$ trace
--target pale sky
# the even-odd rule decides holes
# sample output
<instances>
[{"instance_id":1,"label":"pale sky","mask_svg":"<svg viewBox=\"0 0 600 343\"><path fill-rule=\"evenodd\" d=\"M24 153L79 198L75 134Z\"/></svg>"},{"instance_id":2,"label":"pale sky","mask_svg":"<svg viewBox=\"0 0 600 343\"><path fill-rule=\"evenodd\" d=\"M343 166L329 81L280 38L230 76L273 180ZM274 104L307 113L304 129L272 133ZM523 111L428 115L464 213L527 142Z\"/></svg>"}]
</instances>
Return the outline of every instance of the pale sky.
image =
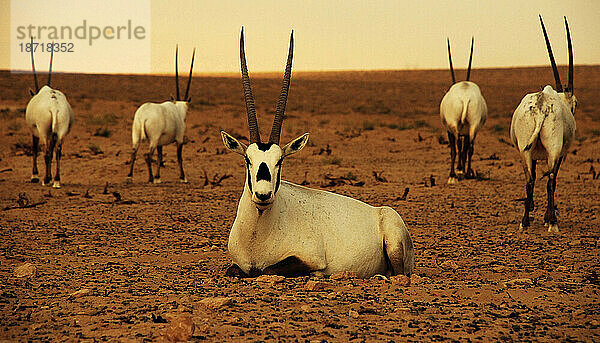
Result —
<instances>
[{"instance_id":1,"label":"pale sky","mask_svg":"<svg viewBox=\"0 0 600 343\"><path fill-rule=\"evenodd\" d=\"M466 68L471 35L475 37L473 67L479 68L548 65L548 59L537 15L542 14L558 64L567 64L566 40L563 17L567 16L571 30L576 64L600 64L600 45L598 39L600 31L600 1L591 0L559 1L550 0L502 1L277 1L235 1L151 0L151 71L155 73L172 73L174 46L180 44L180 72L187 70L192 48L197 47L195 73L239 72L239 35L242 24L246 31L246 50L250 72L283 71L287 50L290 30L294 29L296 43L294 62L294 71L405 69L434 69L447 68L446 37L450 37L455 68ZM0 69L10 69L10 25L5 24L10 20L10 0L0 0ZM84 6L87 1L73 1L74 6Z\"/></svg>"}]
</instances>

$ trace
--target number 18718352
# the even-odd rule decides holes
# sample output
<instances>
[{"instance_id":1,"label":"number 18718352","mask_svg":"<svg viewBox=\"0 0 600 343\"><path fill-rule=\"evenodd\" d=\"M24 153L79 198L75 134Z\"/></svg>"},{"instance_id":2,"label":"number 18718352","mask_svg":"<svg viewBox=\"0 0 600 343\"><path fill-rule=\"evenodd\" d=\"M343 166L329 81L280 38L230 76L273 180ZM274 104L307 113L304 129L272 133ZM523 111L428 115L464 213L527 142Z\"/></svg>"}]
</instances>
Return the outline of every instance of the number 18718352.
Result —
<instances>
[{"instance_id":1,"label":"number 18718352","mask_svg":"<svg viewBox=\"0 0 600 343\"><path fill-rule=\"evenodd\" d=\"M62 43L52 43L50 42L46 43L36 42L31 43L19 43L20 52L31 52L33 49L33 52L51 52L52 50L55 52L75 52L74 43L70 42Z\"/></svg>"}]
</instances>

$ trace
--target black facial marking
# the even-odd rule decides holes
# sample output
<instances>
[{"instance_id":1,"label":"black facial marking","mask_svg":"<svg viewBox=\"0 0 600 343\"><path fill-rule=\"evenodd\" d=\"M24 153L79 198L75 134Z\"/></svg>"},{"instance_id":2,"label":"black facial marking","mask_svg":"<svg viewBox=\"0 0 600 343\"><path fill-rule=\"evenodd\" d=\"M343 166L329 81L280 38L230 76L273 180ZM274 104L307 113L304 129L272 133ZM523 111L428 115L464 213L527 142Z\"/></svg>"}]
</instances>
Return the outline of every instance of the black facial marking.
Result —
<instances>
[{"instance_id":1,"label":"black facial marking","mask_svg":"<svg viewBox=\"0 0 600 343\"><path fill-rule=\"evenodd\" d=\"M250 164L247 158L245 157L246 158L247 174L247 183L251 194L253 192L252 187L251 175L250 168Z\"/></svg>"},{"instance_id":2,"label":"black facial marking","mask_svg":"<svg viewBox=\"0 0 600 343\"><path fill-rule=\"evenodd\" d=\"M281 170L282 164L280 163L279 162L277 174L277 179L275 188L275 192L276 194L280 185L281 179Z\"/></svg>"},{"instance_id":3,"label":"black facial marking","mask_svg":"<svg viewBox=\"0 0 600 343\"><path fill-rule=\"evenodd\" d=\"M269 182L271 181L271 175L268 167L265 162L262 162L259 167L259 169L257 175L257 182L261 180L265 180Z\"/></svg>"},{"instance_id":4,"label":"black facial marking","mask_svg":"<svg viewBox=\"0 0 600 343\"><path fill-rule=\"evenodd\" d=\"M295 141L294 141L291 146L292 150L296 151L297 150L300 148L304 140L305 139L299 139Z\"/></svg>"},{"instance_id":5,"label":"black facial marking","mask_svg":"<svg viewBox=\"0 0 600 343\"><path fill-rule=\"evenodd\" d=\"M228 145L230 149L236 149L238 147L238 143L230 137L226 136L227 142Z\"/></svg>"},{"instance_id":6,"label":"black facial marking","mask_svg":"<svg viewBox=\"0 0 600 343\"><path fill-rule=\"evenodd\" d=\"M266 143L258 142L257 145L258 149L265 152L269 150L270 148L274 143Z\"/></svg>"}]
</instances>

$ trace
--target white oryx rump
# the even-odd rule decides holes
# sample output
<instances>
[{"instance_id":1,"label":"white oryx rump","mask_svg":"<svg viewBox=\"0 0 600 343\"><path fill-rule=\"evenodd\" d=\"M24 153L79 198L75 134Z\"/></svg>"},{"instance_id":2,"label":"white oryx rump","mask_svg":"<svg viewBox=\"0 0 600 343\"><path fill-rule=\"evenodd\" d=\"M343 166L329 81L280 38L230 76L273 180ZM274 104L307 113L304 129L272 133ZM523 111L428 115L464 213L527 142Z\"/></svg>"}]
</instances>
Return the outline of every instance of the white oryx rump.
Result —
<instances>
[{"instance_id":1,"label":"white oryx rump","mask_svg":"<svg viewBox=\"0 0 600 343\"><path fill-rule=\"evenodd\" d=\"M132 128L132 150L130 170L127 179L132 180L135 161L140 142L149 141L149 149L147 154L145 154L149 177L149 182L156 183L160 183L160 168L163 162L162 146L175 142L177 146L177 156L180 172L180 182L188 183L183 168L182 148L185 143L185 122L189 104L191 100L189 93L191 83L195 50L195 48L192 56L190 69L186 91L183 99L180 97L178 75L178 48L176 48L175 63L176 98L171 101L167 101L162 103L145 103L138 108L135 113ZM151 163L153 154L156 149L157 153L157 164L156 175L153 175Z\"/></svg>"},{"instance_id":2,"label":"white oryx rump","mask_svg":"<svg viewBox=\"0 0 600 343\"><path fill-rule=\"evenodd\" d=\"M478 85L473 82L469 81L473 51L473 46L474 38L472 38L469 62L467 72L466 81L456 82L452 62L449 38L448 41L448 52L451 75L453 84L443 98L440 105L440 116L442 125L447 132L451 153L451 163L448 184L453 184L459 182L454 169L457 147L458 151L459 159L457 168L459 172L465 172L465 178L475 178L475 174L471 167L471 161L474 148L474 142L478 132L485 122L487 118L487 105Z\"/></svg>"},{"instance_id":3,"label":"white oryx rump","mask_svg":"<svg viewBox=\"0 0 600 343\"><path fill-rule=\"evenodd\" d=\"M34 77L35 91L30 90L31 98L26 108L25 117L26 123L30 130L32 135L33 164L31 182L39 182L39 177L37 165L37 159L40 141L44 147L45 153L44 157L46 170L45 176L42 181L42 185L49 185L52 180L51 165L54 152L56 157L56 171L52 185L55 188L60 188L60 162L62 155L62 148L63 140L69 132L74 122L74 113L66 97L61 91L51 88L52 66L54 47L51 52L50 62L47 85L39 88L35 66L33 53L33 49L31 49L32 72ZM31 38L31 43L33 47L33 38Z\"/></svg>"},{"instance_id":4,"label":"white oryx rump","mask_svg":"<svg viewBox=\"0 0 600 343\"><path fill-rule=\"evenodd\" d=\"M536 160L547 160L548 171L543 175L548 176L547 192L548 199L544 222L548 227L548 232L558 232L558 228L554 198L557 174L562 163L566 157L570 146L575 136L576 126L574 115L577 105L577 100L573 92L573 55L569 28L566 17L564 19L567 36L569 58L568 85L564 88L561 82L545 27L541 16L540 21L556 83L556 90L549 85L545 86L542 91L525 95L513 114L510 130L511 141L519 152L527 181L526 188L525 212L520 224L520 228L527 228L530 224L529 214L534 208L533 194L536 177Z\"/></svg>"}]
</instances>

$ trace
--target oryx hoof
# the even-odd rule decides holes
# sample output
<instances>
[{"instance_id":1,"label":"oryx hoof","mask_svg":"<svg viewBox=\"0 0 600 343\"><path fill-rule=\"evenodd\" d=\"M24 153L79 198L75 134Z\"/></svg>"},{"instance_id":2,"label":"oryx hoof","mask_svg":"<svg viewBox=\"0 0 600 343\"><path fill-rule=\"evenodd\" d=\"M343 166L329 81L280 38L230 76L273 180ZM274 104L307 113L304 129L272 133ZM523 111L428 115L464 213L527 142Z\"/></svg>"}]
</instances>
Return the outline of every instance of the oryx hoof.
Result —
<instances>
[{"instance_id":1,"label":"oryx hoof","mask_svg":"<svg viewBox=\"0 0 600 343\"><path fill-rule=\"evenodd\" d=\"M549 225L549 223L548 222L544 222L544 227L548 227Z\"/></svg>"},{"instance_id":2,"label":"oryx hoof","mask_svg":"<svg viewBox=\"0 0 600 343\"><path fill-rule=\"evenodd\" d=\"M126 183L129 184L133 183L133 178L130 176L129 175L126 179Z\"/></svg>"},{"instance_id":3,"label":"oryx hoof","mask_svg":"<svg viewBox=\"0 0 600 343\"><path fill-rule=\"evenodd\" d=\"M53 183L52 187L57 189L60 188L61 188L61 186L60 181L56 180Z\"/></svg>"},{"instance_id":4,"label":"oryx hoof","mask_svg":"<svg viewBox=\"0 0 600 343\"><path fill-rule=\"evenodd\" d=\"M455 177L449 177L448 180L447 184L456 184L458 183L458 179Z\"/></svg>"},{"instance_id":5,"label":"oryx hoof","mask_svg":"<svg viewBox=\"0 0 600 343\"><path fill-rule=\"evenodd\" d=\"M154 178L152 182L155 184L161 184L161 182L162 182L160 178Z\"/></svg>"},{"instance_id":6,"label":"oryx hoof","mask_svg":"<svg viewBox=\"0 0 600 343\"><path fill-rule=\"evenodd\" d=\"M45 186L49 186L51 185L51 181L53 180L49 179L45 179L43 180L42 181L42 185Z\"/></svg>"},{"instance_id":7,"label":"oryx hoof","mask_svg":"<svg viewBox=\"0 0 600 343\"><path fill-rule=\"evenodd\" d=\"M38 175L32 175L31 179L31 183L38 183L40 180Z\"/></svg>"},{"instance_id":8,"label":"oryx hoof","mask_svg":"<svg viewBox=\"0 0 600 343\"><path fill-rule=\"evenodd\" d=\"M186 184L190 182L186 179L188 178L184 178L179 180L180 182Z\"/></svg>"},{"instance_id":9,"label":"oryx hoof","mask_svg":"<svg viewBox=\"0 0 600 343\"><path fill-rule=\"evenodd\" d=\"M555 224L549 224L548 227L548 232L554 233L558 233L559 231L558 226L555 222Z\"/></svg>"}]
</instances>

